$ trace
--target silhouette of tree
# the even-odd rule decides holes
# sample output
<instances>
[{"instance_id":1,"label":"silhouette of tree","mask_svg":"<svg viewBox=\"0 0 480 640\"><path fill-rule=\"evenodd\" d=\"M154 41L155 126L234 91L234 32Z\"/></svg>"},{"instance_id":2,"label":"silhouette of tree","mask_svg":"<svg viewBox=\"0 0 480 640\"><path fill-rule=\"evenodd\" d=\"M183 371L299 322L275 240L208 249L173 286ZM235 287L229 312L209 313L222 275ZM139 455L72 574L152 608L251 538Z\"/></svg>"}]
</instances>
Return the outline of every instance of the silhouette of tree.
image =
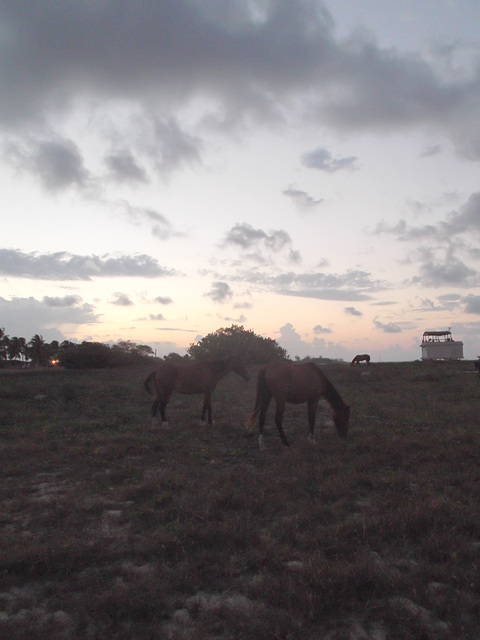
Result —
<instances>
[{"instance_id":1,"label":"silhouette of tree","mask_svg":"<svg viewBox=\"0 0 480 640\"><path fill-rule=\"evenodd\" d=\"M233 325L228 328L220 328L216 332L209 334L196 343L191 345L186 351L190 356L198 360L225 357L229 355L240 355L245 362L264 363L287 357L287 352L275 340L257 335L251 330L245 330L243 326Z\"/></svg>"},{"instance_id":2,"label":"silhouette of tree","mask_svg":"<svg viewBox=\"0 0 480 640\"><path fill-rule=\"evenodd\" d=\"M20 338L16 336L10 338L8 345L8 356L10 360L13 360L24 355L24 350L26 342L24 338Z\"/></svg>"},{"instance_id":3,"label":"silhouette of tree","mask_svg":"<svg viewBox=\"0 0 480 640\"><path fill-rule=\"evenodd\" d=\"M28 344L28 353L31 360L34 366L45 366L48 364L49 356L49 349L44 340L42 336L35 334L32 338Z\"/></svg>"}]
</instances>

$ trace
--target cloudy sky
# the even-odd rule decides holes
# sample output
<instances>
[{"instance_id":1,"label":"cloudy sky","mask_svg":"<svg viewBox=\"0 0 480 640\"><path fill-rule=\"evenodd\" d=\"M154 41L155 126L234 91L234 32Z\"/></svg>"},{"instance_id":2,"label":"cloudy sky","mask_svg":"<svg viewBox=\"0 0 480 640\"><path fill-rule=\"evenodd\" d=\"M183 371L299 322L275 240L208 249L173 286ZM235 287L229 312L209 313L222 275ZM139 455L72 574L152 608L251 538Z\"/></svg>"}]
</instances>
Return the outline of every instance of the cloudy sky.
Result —
<instances>
[{"instance_id":1,"label":"cloudy sky","mask_svg":"<svg viewBox=\"0 0 480 640\"><path fill-rule=\"evenodd\" d=\"M452 330L454 338L463 341L467 359L480 355L480 5L477 0L198 0L147 0L129 3L118 0L27 0L0 5L0 205L3 219L0 247L0 325L9 336L113 342L122 339L152 346L159 355L184 349L211 331L236 324L277 340L293 356L351 357L368 351L375 362L421 358L420 342L424 329Z\"/></svg>"}]
</instances>

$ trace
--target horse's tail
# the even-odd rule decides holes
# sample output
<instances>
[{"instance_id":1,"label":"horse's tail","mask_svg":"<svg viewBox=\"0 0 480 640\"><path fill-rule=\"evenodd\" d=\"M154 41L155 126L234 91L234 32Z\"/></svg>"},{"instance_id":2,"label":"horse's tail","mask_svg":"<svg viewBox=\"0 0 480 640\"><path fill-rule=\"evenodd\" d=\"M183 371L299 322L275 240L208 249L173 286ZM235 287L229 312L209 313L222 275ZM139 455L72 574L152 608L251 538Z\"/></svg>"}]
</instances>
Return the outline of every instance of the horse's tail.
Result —
<instances>
[{"instance_id":1,"label":"horse's tail","mask_svg":"<svg viewBox=\"0 0 480 640\"><path fill-rule=\"evenodd\" d=\"M260 369L257 378L256 396L254 408L252 413L248 419L246 423L246 427L249 431L252 430L255 420L261 408L263 398L266 394L267 388L266 381L266 377L264 369Z\"/></svg>"},{"instance_id":2,"label":"horse's tail","mask_svg":"<svg viewBox=\"0 0 480 640\"><path fill-rule=\"evenodd\" d=\"M152 372L145 380L144 383L144 387L146 391L149 395L154 396L155 394L155 383L154 385L155 376L156 372Z\"/></svg>"}]
</instances>

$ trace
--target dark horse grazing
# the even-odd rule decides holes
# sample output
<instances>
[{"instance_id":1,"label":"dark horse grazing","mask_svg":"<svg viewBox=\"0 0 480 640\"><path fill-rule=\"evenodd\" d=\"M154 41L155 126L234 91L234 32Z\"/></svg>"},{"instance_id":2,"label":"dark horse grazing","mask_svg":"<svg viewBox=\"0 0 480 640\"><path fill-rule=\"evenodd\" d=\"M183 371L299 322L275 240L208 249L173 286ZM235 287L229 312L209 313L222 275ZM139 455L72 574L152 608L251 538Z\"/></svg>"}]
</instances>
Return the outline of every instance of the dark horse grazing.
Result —
<instances>
[{"instance_id":1,"label":"dark horse grazing","mask_svg":"<svg viewBox=\"0 0 480 640\"><path fill-rule=\"evenodd\" d=\"M201 361L183 364L165 363L158 369L149 375L144 382L144 387L149 394L155 397L152 407L152 424L156 427L158 410L160 410L162 421L162 426L168 426L166 415L166 407L174 391L184 394L191 394L204 393L204 399L201 420L202 424L208 412L208 424L212 424L212 412L211 403L212 395L219 381L229 373L234 372L241 376L244 380L248 380L249 376L244 363L238 356L231 356L227 358Z\"/></svg>"},{"instance_id":2,"label":"dark horse grazing","mask_svg":"<svg viewBox=\"0 0 480 640\"><path fill-rule=\"evenodd\" d=\"M333 420L339 435L343 438L347 438L350 407L346 405L331 382L321 371L318 366L311 362L300 364L283 361L276 361L263 366L259 371L257 381L257 387L255 404L253 412L247 422L247 427L251 428L259 413L259 447L264 450L263 431L267 412L272 396L276 401L275 422L284 446L290 446L282 427L283 416L286 403L301 404L307 402L309 430L308 439L314 443L314 432L315 416L320 398L323 396L333 411Z\"/></svg>"},{"instance_id":3,"label":"dark horse grazing","mask_svg":"<svg viewBox=\"0 0 480 640\"><path fill-rule=\"evenodd\" d=\"M370 355L366 354L362 354L360 355L356 355L353 359L351 363L352 368L355 364L360 364L361 361L366 361L367 365L369 365L370 361Z\"/></svg>"}]
</instances>

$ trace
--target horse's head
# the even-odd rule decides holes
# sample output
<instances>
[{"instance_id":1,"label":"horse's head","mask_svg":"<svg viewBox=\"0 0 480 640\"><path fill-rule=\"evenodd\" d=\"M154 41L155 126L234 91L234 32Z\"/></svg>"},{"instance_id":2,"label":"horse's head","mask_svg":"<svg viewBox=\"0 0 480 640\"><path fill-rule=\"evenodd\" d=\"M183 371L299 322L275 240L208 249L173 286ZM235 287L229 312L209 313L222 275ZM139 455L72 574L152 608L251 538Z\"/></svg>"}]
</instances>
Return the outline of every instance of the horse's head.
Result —
<instances>
[{"instance_id":1,"label":"horse's head","mask_svg":"<svg viewBox=\"0 0 480 640\"><path fill-rule=\"evenodd\" d=\"M232 366L231 370L236 373L240 376L246 381L248 381L250 377L247 370L246 366L242 359L237 355L231 357Z\"/></svg>"},{"instance_id":2,"label":"horse's head","mask_svg":"<svg viewBox=\"0 0 480 640\"><path fill-rule=\"evenodd\" d=\"M337 432L342 439L346 439L347 437L349 427L350 407L345 405L342 409L335 411L333 415L333 420L337 430Z\"/></svg>"}]
</instances>

